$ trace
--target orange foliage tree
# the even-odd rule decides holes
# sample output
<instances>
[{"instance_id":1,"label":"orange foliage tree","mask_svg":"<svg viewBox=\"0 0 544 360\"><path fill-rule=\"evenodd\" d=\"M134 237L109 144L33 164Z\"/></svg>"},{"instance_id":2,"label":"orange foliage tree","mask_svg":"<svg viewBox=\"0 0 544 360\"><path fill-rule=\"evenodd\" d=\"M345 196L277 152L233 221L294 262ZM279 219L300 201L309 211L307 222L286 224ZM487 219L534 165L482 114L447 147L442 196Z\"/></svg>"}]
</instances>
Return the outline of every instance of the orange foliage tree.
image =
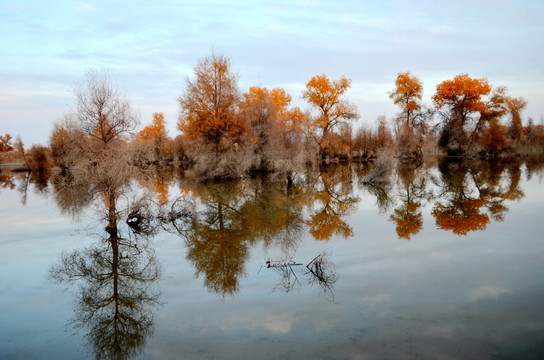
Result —
<instances>
[{"instance_id":1,"label":"orange foliage tree","mask_svg":"<svg viewBox=\"0 0 544 360\"><path fill-rule=\"evenodd\" d=\"M158 156L164 149L164 145L168 139L166 130L165 125L164 115L161 113L153 113L153 120L151 124L143 128L138 134L138 138L141 142L146 143L152 144L155 151Z\"/></svg>"},{"instance_id":2,"label":"orange foliage tree","mask_svg":"<svg viewBox=\"0 0 544 360\"><path fill-rule=\"evenodd\" d=\"M478 79L474 79L465 74L454 76L454 80L447 80L437 85L436 92L432 98L435 107L439 110L444 110L445 124L439 143L442 148L457 152L464 152L468 139L464 129L472 113L486 112L487 107L483 98L491 92L491 87L486 78Z\"/></svg>"},{"instance_id":3,"label":"orange foliage tree","mask_svg":"<svg viewBox=\"0 0 544 360\"><path fill-rule=\"evenodd\" d=\"M195 80L188 79L185 93L178 98L180 112L178 127L189 139L199 139L209 144L219 145L222 139L226 137L237 140L247 132L247 125L236 116L236 110L240 99L237 84L237 77L230 70L230 61L226 56L213 54L200 60L194 68Z\"/></svg>"},{"instance_id":4,"label":"orange foliage tree","mask_svg":"<svg viewBox=\"0 0 544 360\"><path fill-rule=\"evenodd\" d=\"M10 143L11 143L12 138L10 134L5 134L4 136L0 135L0 152L7 152L13 150L13 148Z\"/></svg>"},{"instance_id":5,"label":"orange foliage tree","mask_svg":"<svg viewBox=\"0 0 544 360\"><path fill-rule=\"evenodd\" d=\"M519 142L521 137L522 131L521 111L526 107L527 103L524 99L520 97L521 98L508 98L507 105L511 118L510 124L508 130L508 138L517 143Z\"/></svg>"},{"instance_id":6,"label":"orange foliage tree","mask_svg":"<svg viewBox=\"0 0 544 360\"><path fill-rule=\"evenodd\" d=\"M150 141L155 143L159 143L165 140L166 136L166 133L164 115L161 113L153 113L153 120L151 124L145 127L138 133L140 140L145 141Z\"/></svg>"},{"instance_id":7,"label":"orange foliage tree","mask_svg":"<svg viewBox=\"0 0 544 360\"><path fill-rule=\"evenodd\" d=\"M240 116L246 119L255 147L254 168L258 170L277 170L279 162L293 157L294 153L300 130L301 113L298 108L288 109L292 99L290 95L286 93L284 89L276 88L269 90L265 87L250 87L249 91L243 95L243 100L239 105Z\"/></svg>"},{"instance_id":8,"label":"orange foliage tree","mask_svg":"<svg viewBox=\"0 0 544 360\"><path fill-rule=\"evenodd\" d=\"M347 121L356 119L358 115L354 106L342 97L351 86L351 80L343 77L338 80L331 81L325 74L317 75L310 79L306 85L306 89L303 93L303 98L307 100L311 105L318 109L319 114L312 123L313 127L318 129L321 134L316 140L320 146L322 155L325 149L328 145L328 135L334 129L337 124Z\"/></svg>"},{"instance_id":9,"label":"orange foliage tree","mask_svg":"<svg viewBox=\"0 0 544 360\"><path fill-rule=\"evenodd\" d=\"M482 144L490 155L498 155L502 151L503 151L507 144L507 139L506 135L508 130L507 126L501 125L498 118L492 118L482 136Z\"/></svg>"},{"instance_id":10,"label":"orange foliage tree","mask_svg":"<svg viewBox=\"0 0 544 360\"><path fill-rule=\"evenodd\" d=\"M423 89L421 81L416 76L411 76L410 72L399 73L395 82L395 89L389 93L390 98L401 107L402 111L396 119L398 126L396 130L397 134L397 147L400 153L404 156L420 156L424 130L424 119L421 109L421 101Z\"/></svg>"},{"instance_id":11,"label":"orange foliage tree","mask_svg":"<svg viewBox=\"0 0 544 360\"><path fill-rule=\"evenodd\" d=\"M415 113L422 108L420 102L422 98L423 89L421 81L416 76L411 76L410 72L406 72L402 73L399 73L395 82L395 89L388 94L395 104L400 106L402 110L402 115L401 117L405 125L406 125L413 129L415 125Z\"/></svg>"}]
</instances>

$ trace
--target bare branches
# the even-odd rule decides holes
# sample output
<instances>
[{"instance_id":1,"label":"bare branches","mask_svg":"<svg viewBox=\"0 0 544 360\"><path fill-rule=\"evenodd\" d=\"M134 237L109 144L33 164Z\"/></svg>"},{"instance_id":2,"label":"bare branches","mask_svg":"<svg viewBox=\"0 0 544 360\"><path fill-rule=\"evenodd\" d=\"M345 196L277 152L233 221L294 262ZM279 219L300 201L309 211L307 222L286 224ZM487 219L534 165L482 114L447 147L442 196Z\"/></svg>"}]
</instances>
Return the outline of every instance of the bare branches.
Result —
<instances>
[{"instance_id":1,"label":"bare branches","mask_svg":"<svg viewBox=\"0 0 544 360\"><path fill-rule=\"evenodd\" d=\"M102 142L105 149L111 141L119 138L124 134L132 132L139 123L139 115L132 110L128 100L124 99L113 85L108 72L104 70L91 70L87 71L80 83L75 86L74 91L77 102L75 125L84 135L94 138Z\"/></svg>"}]
</instances>

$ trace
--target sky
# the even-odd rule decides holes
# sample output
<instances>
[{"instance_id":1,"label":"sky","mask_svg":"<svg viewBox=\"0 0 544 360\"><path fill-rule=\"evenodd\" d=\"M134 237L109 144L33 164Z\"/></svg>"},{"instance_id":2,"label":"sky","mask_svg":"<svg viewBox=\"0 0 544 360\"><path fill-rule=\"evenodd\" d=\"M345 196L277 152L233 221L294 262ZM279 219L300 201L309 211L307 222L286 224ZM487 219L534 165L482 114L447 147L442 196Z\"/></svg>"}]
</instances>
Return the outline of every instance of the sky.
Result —
<instances>
[{"instance_id":1,"label":"sky","mask_svg":"<svg viewBox=\"0 0 544 360\"><path fill-rule=\"evenodd\" d=\"M358 124L373 124L378 116L394 117L399 111L388 96L398 73L409 71L424 83L423 103L429 106L437 84L464 72L475 78L487 78L493 86L506 86L511 96L524 98L529 103L522 116L526 122L529 116L539 122L544 114L544 3L540 0L378 1L153 1L50 1L0 0L0 134L19 135L25 144L46 144L55 122L76 107L73 88L89 69L107 69L119 90L141 115L141 127L151 123L153 112L164 112L170 137L177 135L178 97L183 94L187 77L191 78L197 61L213 52L230 57L232 71L238 74L238 86L243 93L251 86L282 87L293 97L293 104L309 110L301 95L307 81L315 75L325 74L333 80L345 76L353 81L346 97L357 106L360 117Z\"/></svg>"}]
</instances>

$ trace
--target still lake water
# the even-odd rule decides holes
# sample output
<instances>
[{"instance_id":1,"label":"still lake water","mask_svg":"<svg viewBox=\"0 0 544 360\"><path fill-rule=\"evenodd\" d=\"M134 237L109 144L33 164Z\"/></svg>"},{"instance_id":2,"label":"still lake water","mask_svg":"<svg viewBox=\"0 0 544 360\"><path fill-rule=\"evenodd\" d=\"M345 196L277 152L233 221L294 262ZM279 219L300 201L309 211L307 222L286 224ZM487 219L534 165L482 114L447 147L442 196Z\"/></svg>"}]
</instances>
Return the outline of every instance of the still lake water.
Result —
<instances>
[{"instance_id":1,"label":"still lake water","mask_svg":"<svg viewBox=\"0 0 544 360\"><path fill-rule=\"evenodd\" d=\"M235 182L196 184L177 173L164 173L159 179L133 180L108 192L94 193L91 187L70 188L58 177L40 182L1 174L0 200L0 359L136 358L141 359L423 359L544 359L544 214L543 168L535 163L504 164L467 162L396 168L389 185L369 186L359 182L369 170L361 165L333 165L300 175L291 186L262 177Z\"/></svg>"}]
</instances>

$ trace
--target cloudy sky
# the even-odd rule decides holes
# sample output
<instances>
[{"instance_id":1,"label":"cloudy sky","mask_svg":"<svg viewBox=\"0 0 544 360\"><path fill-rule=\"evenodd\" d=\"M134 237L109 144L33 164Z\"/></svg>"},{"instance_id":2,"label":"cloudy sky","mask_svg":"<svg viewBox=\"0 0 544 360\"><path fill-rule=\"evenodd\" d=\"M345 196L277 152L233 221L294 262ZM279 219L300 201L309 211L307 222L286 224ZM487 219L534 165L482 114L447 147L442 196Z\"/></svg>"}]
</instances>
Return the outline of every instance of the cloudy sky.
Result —
<instances>
[{"instance_id":1,"label":"cloudy sky","mask_svg":"<svg viewBox=\"0 0 544 360\"><path fill-rule=\"evenodd\" d=\"M151 122L153 112L164 112L171 137L177 135L177 98L184 92L185 82L197 60L214 52L230 56L233 71L239 74L239 86L244 92L251 86L282 87L293 96L294 104L306 107L300 96L305 84L312 76L324 73L332 79L345 75L353 81L347 96L356 104L361 115L360 122L372 123L378 115L394 116L397 110L387 95L398 72L410 71L424 82L424 102L429 105L437 84L463 72L478 78L487 77L492 85L506 85L512 96L525 98L529 104L522 117L539 121L544 113L544 2L540 0L372 1L156 1L50 1L0 0L0 134L20 135L25 144L46 143L54 122L74 107L73 85L91 68L107 68L121 91L140 112L143 126Z\"/></svg>"}]
</instances>

